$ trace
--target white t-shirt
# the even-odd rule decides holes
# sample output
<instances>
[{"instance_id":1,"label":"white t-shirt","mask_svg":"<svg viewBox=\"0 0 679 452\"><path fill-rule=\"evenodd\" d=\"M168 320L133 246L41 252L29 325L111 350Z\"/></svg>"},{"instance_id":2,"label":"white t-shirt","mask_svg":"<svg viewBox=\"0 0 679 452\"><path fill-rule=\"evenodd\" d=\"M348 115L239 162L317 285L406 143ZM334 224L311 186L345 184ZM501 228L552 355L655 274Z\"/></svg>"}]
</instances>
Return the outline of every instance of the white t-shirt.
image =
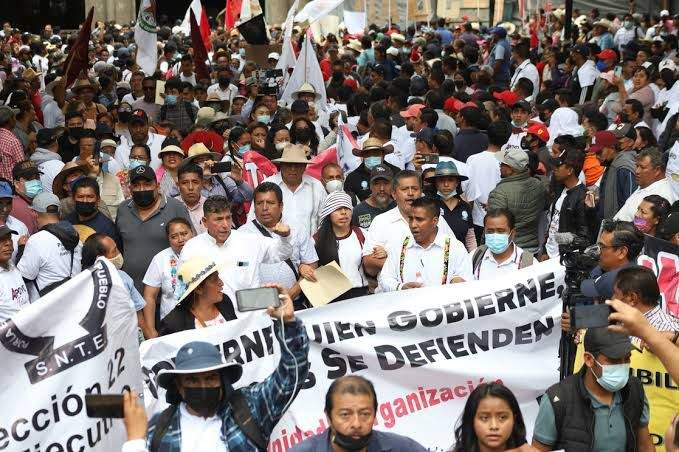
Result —
<instances>
[{"instance_id":1,"label":"white t-shirt","mask_svg":"<svg viewBox=\"0 0 679 452\"><path fill-rule=\"evenodd\" d=\"M6 225L12 230L16 231L18 233L11 235L13 243L13 249L12 260L14 263L18 250L18 241L21 236L29 236L29 232L26 225L21 221L14 217L10 215L6 221Z\"/></svg>"},{"instance_id":2,"label":"white t-shirt","mask_svg":"<svg viewBox=\"0 0 679 452\"><path fill-rule=\"evenodd\" d=\"M82 244L78 243L73 254L73 264L71 269L71 253L63 245L60 240L48 231L42 230L31 236L26 244L23 255L17 266L23 277L28 280L35 280L40 290L52 283L60 281L67 277L77 274L81 271L81 258ZM39 298L35 285L31 283L29 289L32 300Z\"/></svg>"},{"instance_id":3,"label":"white t-shirt","mask_svg":"<svg viewBox=\"0 0 679 452\"><path fill-rule=\"evenodd\" d=\"M0 323L10 318L19 311L22 307L26 306L30 303L28 291L25 285L21 274L10 261L7 269L0 266Z\"/></svg>"},{"instance_id":4,"label":"white t-shirt","mask_svg":"<svg viewBox=\"0 0 679 452\"><path fill-rule=\"evenodd\" d=\"M160 316L161 321L177 305L177 299L175 295L175 289L179 281L178 276L179 258L169 246L154 256L143 278L143 283L148 286L161 289Z\"/></svg>"},{"instance_id":5,"label":"white t-shirt","mask_svg":"<svg viewBox=\"0 0 679 452\"><path fill-rule=\"evenodd\" d=\"M165 136L149 132L147 141L146 143L149 147L151 151L151 161L150 165L155 171L162 165L162 161L158 155L161 149L162 144L166 137ZM125 137L123 136L115 152L115 160L124 168L129 168L129 157L133 143Z\"/></svg>"},{"instance_id":6,"label":"white t-shirt","mask_svg":"<svg viewBox=\"0 0 679 452\"><path fill-rule=\"evenodd\" d=\"M338 249L339 265L348 278L352 283L352 288L363 287L367 285L367 281L361 264L362 260L362 247L355 232L352 230L350 235L343 239L338 240L339 245Z\"/></svg>"},{"instance_id":7,"label":"white t-shirt","mask_svg":"<svg viewBox=\"0 0 679 452\"><path fill-rule=\"evenodd\" d=\"M557 200L551 213L551 218L549 226L548 235L545 247L550 258L559 257L559 248L555 239L555 235L559 229L560 211L568 190L564 189Z\"/></svg>"},{"instance_id":8,"label":"white t-shirt","mask_svg":"<svg viewBox=\"0 0 679 452\"><path fill-rule=\"evenodd\" d=\"M40 178L43 188L47 192L52 193L52 188L53 182L56 176L57 176L64 166L64 163L60 160L48 160L38 165L38 169L42 172Z\"/></svg>"},{"instance_id":9,"label":"white t-shirt","mask_svg":"<svg viewBox=\"0 0 679 452\"><path fill-rule=\"evenodd\" d=\"M180 403L180 410L181 451L223 452L227 452L226 442L222 438L221 430L222 426L222 419L216 415L209 418L191 415L186 408L185 403Z\"/></svg>"},{"instance_id":10,"label":"white t-shirt","mask_svg":"<svg viewBox=\"0 0 679 452\"><path fill-rule=\"evenodd\" d=\"M487 204L489 194L497 185L501 179L499 162L495 156L495 153L487 150L480 153L472 155L466 160L469 182L465 195L468 202L473 202L472 215L474 225L483 226L486 213L485 207L481 206Z\"/></svg>"}]
</instances>

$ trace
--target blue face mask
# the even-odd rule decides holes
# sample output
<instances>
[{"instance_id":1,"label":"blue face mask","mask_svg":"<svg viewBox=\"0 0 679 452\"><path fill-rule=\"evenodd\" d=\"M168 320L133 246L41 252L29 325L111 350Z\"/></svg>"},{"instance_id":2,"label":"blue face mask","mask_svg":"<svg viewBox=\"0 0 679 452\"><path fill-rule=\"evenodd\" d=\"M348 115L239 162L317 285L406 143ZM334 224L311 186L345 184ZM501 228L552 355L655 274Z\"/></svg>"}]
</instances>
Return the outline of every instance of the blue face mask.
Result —
<instances>
[{"instance_id":1,"label":"blue face mask","mask_svg":"<svg viewBox=\"0 0 679 452\"><path fill-rule=\"evenodd\" d=\"M237 152L238 152L239 155L242 156L247 152L251 150L251 146L248 142L248 144L245 144L239 147Z\"/></svg>"},{"instance_id":2,"label":"blue face mask","mask_svg":"<svg viewBox=\"0 0 679 452\"><path fill-rule=\"evenodd\" d=\"M270 115L260 115L256 117L257 121L266 124L268 124L270 120Z\"/></svg>"},{"instance_id":3,"label":"blue face mask","mask_svg":"<svg viewBox=\"0 0 679 452\"><path fill-rule=\"evenodd\" d=\"M598 61L596 64L596 68L601 72L606 72L607 68L605 61Z\"/></svg>"},{"instance_id":4,"label":"blue face mask","mask_svg":"<svg viewBox=\"0 0 679 452\"><path fill-rule=\"evenodd\" d=\"M382 163L382 158L378 156L373 156L369 157L366 157L364 160L365 167L370 170L371 170L378 165Z\"/></svg>"},{"instance_id":5,"label":"blue face mask","mask_svg":"<svg viewBox=\"0 0 679 452\"><path fill-rule=\"evenodd\" d=\"M592 372L601 387L610 392L616 392L624 388L628 381L630 365L629 363L610 365L602 365L595 359L596 364L602 368L602 376L597 378L593 371Z\"/></svg>"},{"instance_id":6,"label":"blue face mask","mask_svg":"<svg viewBox=\"0 0 679 452\"><path fill-rule=\"evenodd\" d=\"M485 243L490 251L494 254L499 254L507 250L510 243L508 234L494 233L485 233Z\"/></svg>"},{"instance_id":7,"label":"blue face mask","mask_svg":"<svg viewBox=\"0 0 679 452\"><path fill-rule=\"evenodd\" d=\"M166 95L165 98L165 105L172 106L176 105L177 103L177 96L175 95Z\"/></svg>"},{"instance_id":8,"label":"blue face mask","mask_svg":"<svg viewBox=\"0 0 679 452\"><path fill-rule=\"evenodd\" d=\"M43 191L43 187L40 180L29 180L25 182L25 188L26 196L30 198L34 198Z\"/></svg>"},{"instance_id":9,"label":"blue face mask","mask_svg":"<svg viewBox=\"0 0 679 452\"><path fill-rule=\"evenodd\" d=\"M147 162L136 159L130 159L129 162L129 169L134 169L140 166L143 166L147 164L145 163Z\"/></svg>"}]
</instances>

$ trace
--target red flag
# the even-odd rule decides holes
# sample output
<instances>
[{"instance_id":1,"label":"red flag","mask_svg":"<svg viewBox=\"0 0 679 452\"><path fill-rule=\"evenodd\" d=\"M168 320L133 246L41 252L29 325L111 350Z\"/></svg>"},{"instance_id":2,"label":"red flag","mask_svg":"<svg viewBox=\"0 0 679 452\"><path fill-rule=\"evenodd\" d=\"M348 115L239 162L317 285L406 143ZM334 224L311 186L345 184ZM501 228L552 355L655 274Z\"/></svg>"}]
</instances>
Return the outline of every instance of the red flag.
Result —
<instances>
[{"instance_id":1,"label":"red flag","mask_svg":"<svg viewBox=\"0 0 679 452\"><path fill-rule=\"evenodd\" d=\"M324 166L329 163L338 163L337 158L336 146L332 146L319 154L311 158L311 163L306 167L305 174L315 178L321 181L321 173Z\"/></svg>"},{"instance_id":2,"label":"red flag","mask_svg":"<svg viewBox=\"0 0 679 452\"><path fill-rule=\"evenodd\" d=\"M65 61L65 67L66 87L69 87L77 78L82 71L87 71L89 62L88 57L89 44L94 10L93 6L89 12L87 18L82 27L74 44L69 50L68 55Z\"/></svg>"},{"instance_id":3,"label":"red flag","mask_svg":"<svg viewBox=\"0 0 679 452\"><path fill-rule=\"evenodd\" d=\"M205 62L208 58L207 51L204 44L199 26L197 23L193 10L190 10L190 16L191 38L194 55L193 55L195 70L197 76L197 80L210 79L209 72Z\"/></svg>"},{"instance_id":4,"label":"red flag","mask_svg":"<svg viewBox=\"0 0 679 452\"><path fill-rule=\"evenodd\" d=\"M235 28L235 24L238 22L242 5L242 0L226 0L225 19L225 28L229 30Z\"/></svg>"}]
</instances>

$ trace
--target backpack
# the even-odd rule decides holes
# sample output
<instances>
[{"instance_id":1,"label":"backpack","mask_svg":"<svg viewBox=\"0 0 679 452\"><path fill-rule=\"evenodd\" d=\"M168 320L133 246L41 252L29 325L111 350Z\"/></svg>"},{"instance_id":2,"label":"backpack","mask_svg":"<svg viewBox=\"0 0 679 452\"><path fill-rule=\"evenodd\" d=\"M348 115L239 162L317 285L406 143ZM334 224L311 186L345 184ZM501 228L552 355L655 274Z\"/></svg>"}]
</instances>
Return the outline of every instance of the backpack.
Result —
<instances>
[{"instance_id":1,"label":"backpack","mask_svg":"<svg viewBox=\"0 0 679 452\"><path fill-rule=\"evenodd\" d=\"M268 442L263 436L253 418L245 396L241 389L234 391L228 402L232 409L234 414L234 419L247 438L254 443L260 451L266 451ZM159 452L159 447L162 440L178 407L178 404L174 404L167 408L159 415L149 448L149 452Z\"/></svg>"},{"instance_id":2,"label":"backpack","mask_svg":"<svg viewBox=\"0 0 679 452\"><path fill-rule=\"evenodd\" d=\"M477 274L479 268L483 257L488 249L487 245L481 245L475 249L472 256L472 261L473 273ZM534 258L533 254L527 251L523 250L519 262L519 269L527 267L533 264Z\"/></svg>"}]
</instances>

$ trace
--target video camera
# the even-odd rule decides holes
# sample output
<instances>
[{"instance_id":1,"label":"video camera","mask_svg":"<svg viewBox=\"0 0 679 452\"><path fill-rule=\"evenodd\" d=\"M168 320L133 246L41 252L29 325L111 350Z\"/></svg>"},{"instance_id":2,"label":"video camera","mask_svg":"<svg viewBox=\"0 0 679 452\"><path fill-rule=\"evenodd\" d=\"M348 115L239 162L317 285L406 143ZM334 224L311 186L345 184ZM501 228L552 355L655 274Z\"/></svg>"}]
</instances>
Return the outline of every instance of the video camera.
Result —
<instances>
[{"instance_id":1,"label":"video camera","mask_svg":"<svg viewBox=\"0 0 679 452\"><path fill-rule=\"evenodd\" d=\"M282 85L284 78L282 69L269 69L267 70L260 70L254 71L252 76L247 80L246 84L251 85L258 84L261 89L261 94L266 95L274 95L278 96L280 88Z\"/></svg>"}]
</instances>

